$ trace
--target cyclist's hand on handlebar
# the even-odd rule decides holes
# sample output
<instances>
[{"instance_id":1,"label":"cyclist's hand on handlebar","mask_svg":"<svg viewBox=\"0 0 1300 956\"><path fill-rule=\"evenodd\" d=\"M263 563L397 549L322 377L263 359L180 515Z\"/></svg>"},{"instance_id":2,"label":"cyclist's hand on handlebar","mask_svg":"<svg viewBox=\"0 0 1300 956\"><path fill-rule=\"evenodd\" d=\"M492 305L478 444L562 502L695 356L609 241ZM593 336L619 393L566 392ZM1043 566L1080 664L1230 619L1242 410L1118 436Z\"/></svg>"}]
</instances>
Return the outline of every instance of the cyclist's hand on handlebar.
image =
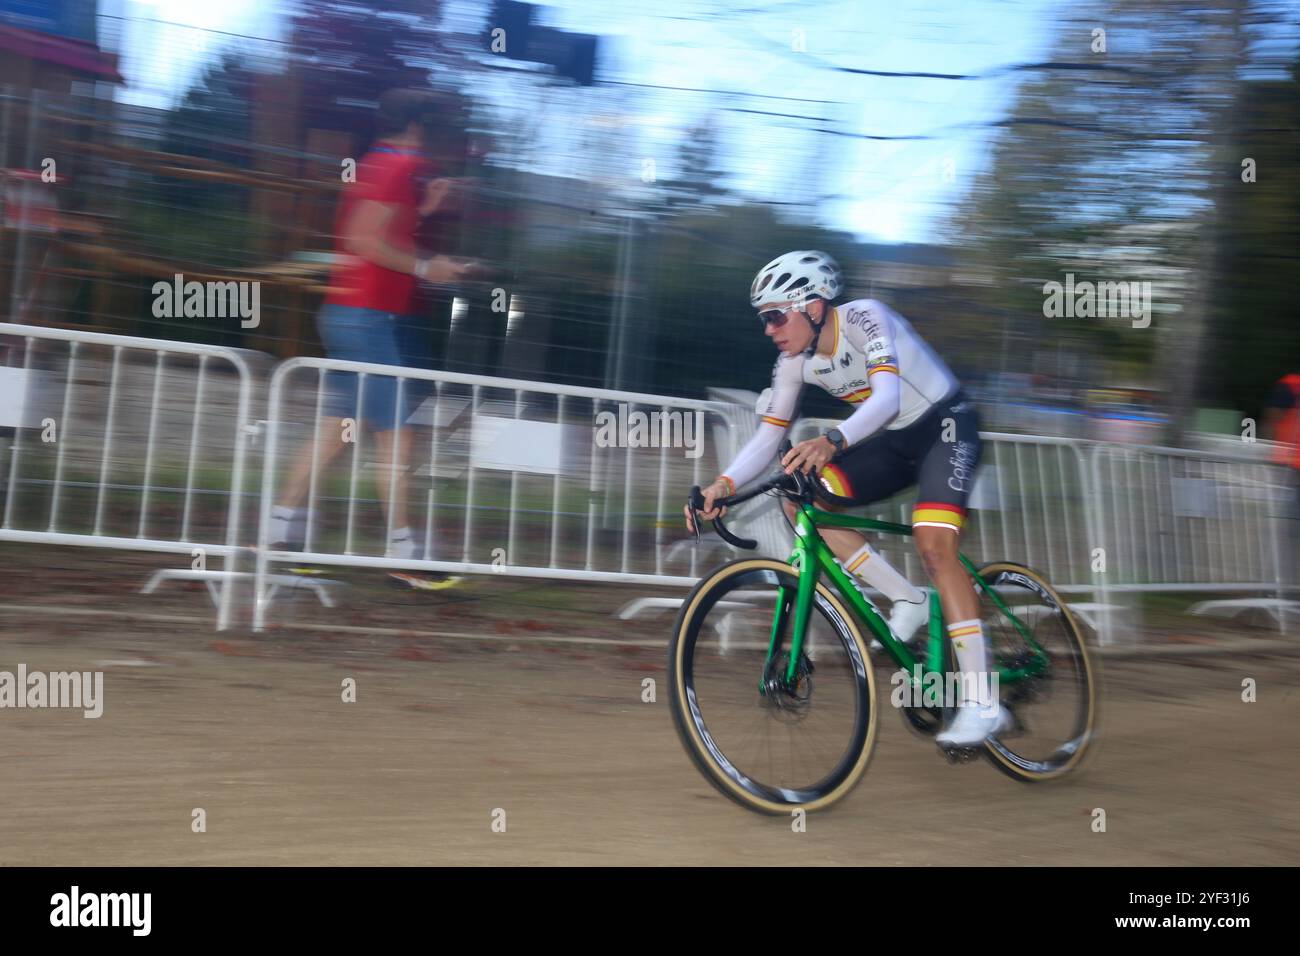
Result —
<instances>
[{"instance_id":1,"label":"cyclist's hand on handlebar","mask_svg":"<svg viewBox=\"0 0 1300 956\"><path fill-rule=\"evenodd\" d=\"M714 501L719 498L726 497L732 493L727 483L720 481L716 481L701 491L704 501L704 507L698 510L699 516L706 520L712 520L726 514L726 508L714 508ZM688 530L694 533L696 529L692 520L691 510L689 506L683 506Z\"/></svg>"},{"instance_id":2,"label":"cyclist's hand on handlebar","mask_svg":"<svg viewBox=\"0 0 1300 956\"><path fill-rule=\"evenodd\" d=\"M835 447L826 437L819 437L798 443L783 456L781 464L787 475L798 471L808 473L821 468L831 460L836 451Z\"/></svg>"}]
</instances>

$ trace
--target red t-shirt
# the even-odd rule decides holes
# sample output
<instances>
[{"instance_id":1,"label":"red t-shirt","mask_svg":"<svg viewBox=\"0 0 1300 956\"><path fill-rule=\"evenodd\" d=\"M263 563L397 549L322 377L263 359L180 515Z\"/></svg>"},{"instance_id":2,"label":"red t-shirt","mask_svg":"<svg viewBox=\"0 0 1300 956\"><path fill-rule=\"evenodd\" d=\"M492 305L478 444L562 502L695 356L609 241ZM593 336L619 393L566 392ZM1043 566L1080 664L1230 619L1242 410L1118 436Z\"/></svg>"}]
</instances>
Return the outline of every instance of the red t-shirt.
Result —
<instances>
[{"instance_id":1,"label":"red t-shirt","mask_svg":"<svg viewBox=\"0 0 1300 956\"><path fill-rule=\"evenodd\" d=\"M1281 411L1275 440L1279 443L1273 454L1273 460L1280 464L1289 464L1292 468L1300 469L1300 373L1293 373L1282 378L1276 384L1269 404Z\"/></svg>"},{"instance_id":2,"label":"red t-shirt","mask_svg":"<svg viewBox=\"0 0 1300 956\"><path fill-rule=\"evenodd\" d=\"M418 220L417 210L426 184L434 174L433 165L418 152L380 141L363 158L357 169L357 180L344 189L336 226L335 251L341 258L334 268L327 302L404 314L412 313L417 284L415 277L374 264L348 252L343 245L343 226L360 201L369 200L397 206L384 240L391 246L406 251L414 251L414 236Z\"/></svg>"}]
</instances>

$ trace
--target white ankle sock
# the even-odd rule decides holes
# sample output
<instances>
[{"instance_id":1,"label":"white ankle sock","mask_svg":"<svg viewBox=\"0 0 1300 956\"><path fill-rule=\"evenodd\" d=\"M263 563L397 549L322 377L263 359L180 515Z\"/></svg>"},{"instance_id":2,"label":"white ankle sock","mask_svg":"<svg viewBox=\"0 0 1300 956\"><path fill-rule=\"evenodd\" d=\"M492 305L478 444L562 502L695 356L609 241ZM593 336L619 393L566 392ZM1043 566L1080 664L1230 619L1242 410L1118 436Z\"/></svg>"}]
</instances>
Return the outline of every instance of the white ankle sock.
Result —
<instances>
[{"instance_id":1,"label":"white ankle sock","mask_svg":"<svg viewBox=\"0 0 1300 956\"><path fill-rule=\"evenodd\" d=\"M987 651L981 623L978 618L949 624L947 630L952 641L958 669L962 676L961 689L965 697L958 706L964 706L969 703L977 704L982 710L991 707L993 700L993 694L988 666Z\"/></svg>"},{"instance_id":2,"label":"white ankle sock","mask_svg":"<svg viewBox=\"0 0 1300 956\"><path fill-rule=\"evenodd\" d=\"M277 505L272 508L269 530L269 539L271 543L301 543L305 533L307 514L307 509L303 507L291 507Z\"/></svg>"},{"instance_id":3,"label":"white ankle sock","mask_svg":"<svg viewBox=\"0 0 1300 956\"><path fill-rule=\"evenodd\" d=\"M925 600L925 595L896 570L877 552L868 544L863 544L844 564L845 569L861 578L891 600L918 603Z\"/></svg>"},{"instance_id":4,"label":"white ankle sock","mask_svg":"<svg viewBox=\"0 0 1300 956\"><path fill-rule=\"evenodd\" d=\"M387 551L388 556L406 559L413 559L418 557L415 541L410 527L401 527L393 530L389 540Z\"/></svg>"}]
</instances>

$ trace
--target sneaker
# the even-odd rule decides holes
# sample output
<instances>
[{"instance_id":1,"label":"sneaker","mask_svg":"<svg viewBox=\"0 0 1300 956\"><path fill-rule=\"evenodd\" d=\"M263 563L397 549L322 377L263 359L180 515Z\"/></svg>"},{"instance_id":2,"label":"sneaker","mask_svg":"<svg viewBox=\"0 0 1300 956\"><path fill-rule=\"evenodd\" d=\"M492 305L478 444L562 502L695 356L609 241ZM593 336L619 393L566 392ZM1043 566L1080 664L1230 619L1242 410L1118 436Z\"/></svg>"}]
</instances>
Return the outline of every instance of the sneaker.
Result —
<instances>
[{"instance_id":1,"label":"sneaker","mask_svg":"<svg viewBox=\"0 0 1300 956\"><path fill-rule=\"evenodd\" d=\"M396 587L424 591L437 591L454 587L462 581L461 576L438 572L425 572L415 573L394 571L388 573L389 583Z\"/></svg>"},{"instance_id":2,"label":"sneaker","mask_svg":"<svg viewBox=\"0 0 1300 956\"><path fill-rule=\"evenodd\" d=\"M989 713L989 709L974 703L967 703L957 709L957 714L951 725L936 736L936 742L942 747L973 747L982 744L986 738L1003 732L1013 725L1011 713L999 704L993 713Z\"/></svg>"},{"instance_id":3,"label":"sneaker","mask_svg":"<svg viewBox=\"0 0 1300 956\"><path fill-rule=\"evenodd\" d=\"M896 601L893 605L888 623L896 638L904 643L910 643L916 636L918 629L929 621L929 603L928 596L920 602Z\"/></svg>"},{"instance_id":4,"label":"sneaker","mask_svg":"<svg viewBox=\"0 0 1300 956\"><path fill-rule=\"evenodd\" d=\"M909 645L917 635L918 629L929 620L928 594L926 599L920 602L895 601L887 621L896 639ZM874 638L871 642L871 650L879 650L883 646Z\"/></svg>"}]
</instances>

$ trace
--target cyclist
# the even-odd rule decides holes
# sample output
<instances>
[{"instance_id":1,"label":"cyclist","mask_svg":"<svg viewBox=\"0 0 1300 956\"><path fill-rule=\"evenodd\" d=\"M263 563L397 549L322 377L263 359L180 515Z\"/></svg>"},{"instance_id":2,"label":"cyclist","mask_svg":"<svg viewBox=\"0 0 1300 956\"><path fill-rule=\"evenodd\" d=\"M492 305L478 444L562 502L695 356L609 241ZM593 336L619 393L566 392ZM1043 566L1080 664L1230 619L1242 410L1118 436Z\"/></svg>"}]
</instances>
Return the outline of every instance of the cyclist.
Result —
<instances>
[{"instance_id":1,"label":"cyclist","mask_svg":"<svg viewBox=\"0 0 1300 956\"><path fill-rule=\"evenodd\" d=\"M749 298L779 354L770 386L759 400L759 430L704 494L706 520L726 513L713 504L763 473L793 420L803 386L812 383L855 407L850 417L821 436L796 444L780 461L786 472L816 473L818 494L835 510L885 499L912 485L920 485L912 516L915 544L931 581L938 589L964 690L954 721L935 739L946 746L973 746L1009 727L1010 717L995 698L976 594L958 558L958 544L981 447L977 416L951 371L902 316L874 298L841 301L842 273L831 256L819 251L792 251L770 262L755 276ZM908 640L928 616L925 595L888 564L857 531L826 527L821 533L842 564L894 602L889 624L899 639ZM794 521L795 505L785 501L787 517Z\"/></svg>"}]
</instances>

